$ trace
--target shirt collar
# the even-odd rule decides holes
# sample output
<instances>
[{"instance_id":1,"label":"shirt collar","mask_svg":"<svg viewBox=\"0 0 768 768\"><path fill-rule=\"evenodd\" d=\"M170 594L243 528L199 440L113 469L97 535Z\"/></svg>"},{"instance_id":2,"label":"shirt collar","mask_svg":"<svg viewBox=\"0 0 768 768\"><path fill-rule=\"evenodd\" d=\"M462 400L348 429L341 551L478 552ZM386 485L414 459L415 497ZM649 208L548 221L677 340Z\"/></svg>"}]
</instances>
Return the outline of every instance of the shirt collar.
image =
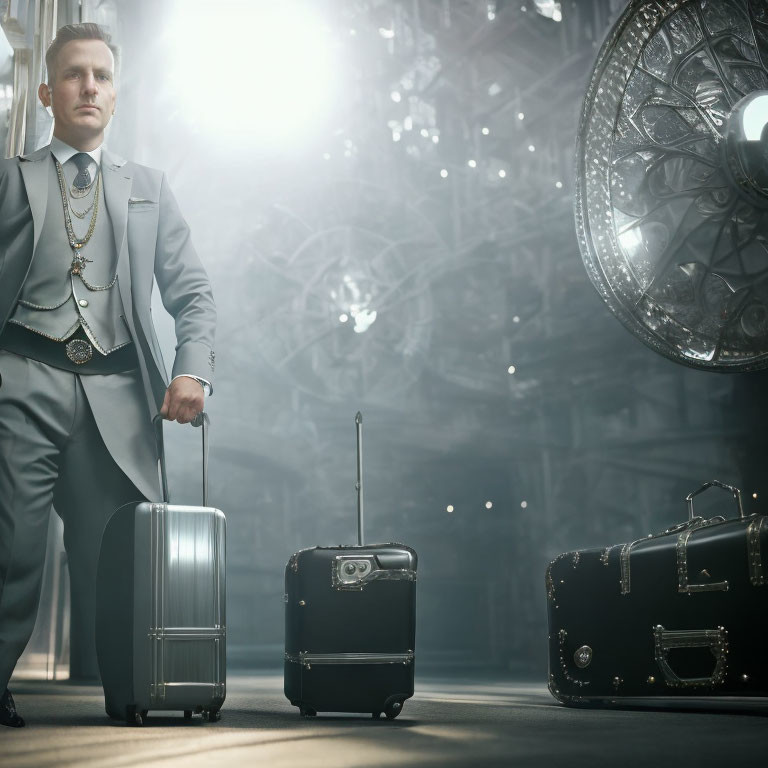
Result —
<instances>
[{"instance_id":1,"label":"shirt collar","mask_svg":"<svg viewBox=\"0 0 768 768\"><path fill-rule=\"evenodd\" d=\"M72 147L61 140L54 136L52 138L50 148L52 153L61 166L62 166L75 155L80 151ZM86 152L96 164L98 166L100 165L103 143L93 150Z\"/></svg>"}]
</instances>

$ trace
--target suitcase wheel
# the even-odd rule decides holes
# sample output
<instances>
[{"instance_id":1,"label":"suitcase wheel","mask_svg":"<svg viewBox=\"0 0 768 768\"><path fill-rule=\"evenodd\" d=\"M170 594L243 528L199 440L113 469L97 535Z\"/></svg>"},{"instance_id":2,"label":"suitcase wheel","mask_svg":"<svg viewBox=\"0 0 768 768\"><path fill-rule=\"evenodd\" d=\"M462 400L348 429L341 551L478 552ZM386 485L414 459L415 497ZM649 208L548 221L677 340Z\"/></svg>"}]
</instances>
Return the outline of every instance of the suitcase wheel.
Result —
<instances>
[{"instance_id":1,"label":"suitcase wheel","mask_svg":"<svg viewBox=\"0 0 768 768\"><path fill-rule=\"evenodd\" d=\"M126 720L128 725L143 726L146 720L148 714L148 710L144 710L138 711L135 706L129 706L126 710Z\"/></svg>"},{"instance_id":2,"label":"suitcase wheel","mask_svg":"<svg viewBox=\"0 0 768 768\"><path fill-rule=\"evenodd\" d=\"M310 707L300 706L299 711L300 709L300 715L304 717L313 717L317 715L317 711Z\"/></svg>"},{"instance_id":3,"label":"suitcase wheel","mask_svg":"<svg viewBox=\"0 0 768 768\"><path fill-rule=\"evenodd\" d=\"M378 719L380 718L382 713L379 711L375 712L372 712L372 715L371 715L373 719Z\"/></svg>"},{"instance_id":4,"label":"suitcase wheel","mask_svg":"<svg viewBox=\"0 0 768 768\"><path fill-rule=\"evenodd\" d=\"M396 718L402 710L403 701L397 700L388 703L384 711L387 719L392 720Z\"/></svg>"},{"instance_id":5,"label":"suitcase wheel","mask_svg":"<svg viewBox=\"0 0 768 768\"><path fill-rule=\"evenodd\" d=\"M193 715L192 710L184 710L184 719L187 720L191 720Z\"/></svg>"},{"instance_id":6,"label":"suitcase wheel","mask_svg":"<svg viewBox=\"0 0 768 768\"><path fill-rule=\"evenodd\" d=\"M210 710L203 710L203 718L208 722L218 722L221 718L221 714L219 709L214 709Z\"/></svg>"}]
</instances>

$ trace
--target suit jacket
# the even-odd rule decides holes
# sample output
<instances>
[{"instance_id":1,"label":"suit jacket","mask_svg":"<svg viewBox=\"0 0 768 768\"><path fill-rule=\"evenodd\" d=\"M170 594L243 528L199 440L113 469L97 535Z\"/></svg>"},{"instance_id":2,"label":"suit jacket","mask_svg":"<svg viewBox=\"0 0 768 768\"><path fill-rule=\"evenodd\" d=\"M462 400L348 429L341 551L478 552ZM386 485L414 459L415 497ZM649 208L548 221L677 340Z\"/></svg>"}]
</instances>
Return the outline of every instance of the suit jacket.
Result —
<instances>
[{"instance_id":1,"label":"suit jacket","mask_svg":"<svg viewBox=\"0 0 768 768\"><path fill-rule=\"evenodd\" d=\"M208 277L190 241L190 233L162 172L124 160L104 149L101 162L105 202L113 225L116 249L118 284L127 323L138 353L147 402L152 414L160 408L167 385L167 374L151 317L151 297L154 277L165 307L174 318L177 344L171 375L192 374L213 382L216 311ZM47 206L49 146L27 155L0 161L0 331L4 327L15 306L34 257Z\"/></svg>"}]
</instances>

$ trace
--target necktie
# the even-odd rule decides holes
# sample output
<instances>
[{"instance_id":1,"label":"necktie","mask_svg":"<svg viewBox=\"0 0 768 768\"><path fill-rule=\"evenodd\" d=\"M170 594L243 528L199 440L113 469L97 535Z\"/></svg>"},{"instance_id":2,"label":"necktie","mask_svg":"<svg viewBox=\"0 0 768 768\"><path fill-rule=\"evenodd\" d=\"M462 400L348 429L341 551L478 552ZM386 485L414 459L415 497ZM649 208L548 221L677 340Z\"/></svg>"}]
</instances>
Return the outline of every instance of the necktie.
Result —
<instances>
[{"instance_id":1,"label":"necktie","mask_svg":"<svg viewBox=\"0 0 768 768\"><path fill-rule=\"evenodd\" d=\"M85 193L91 184L91 176L88 167L91 162L91 157L85 153L77 153L72 159L78 170L78 172L73 182L73 187L81 193Z\"/></svg>"}]
</instances>

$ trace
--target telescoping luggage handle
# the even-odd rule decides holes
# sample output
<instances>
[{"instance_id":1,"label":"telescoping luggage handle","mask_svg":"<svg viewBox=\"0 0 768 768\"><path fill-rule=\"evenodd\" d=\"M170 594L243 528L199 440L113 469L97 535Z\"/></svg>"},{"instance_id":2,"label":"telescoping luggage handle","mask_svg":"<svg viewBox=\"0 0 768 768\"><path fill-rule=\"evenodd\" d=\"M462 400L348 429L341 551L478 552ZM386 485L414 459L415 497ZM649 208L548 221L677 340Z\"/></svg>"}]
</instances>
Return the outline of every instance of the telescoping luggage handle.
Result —
<instances>
[{"instance_id":1,"label":"telescoping luggage handle","mask_svg":"<svg viewBox=\"0 0 768 768\"><path fill-rule=\"evenodd\" d=\"M191 423L195 427L200 426L202 430L202 458L203 480L203 506L208 507L208 430L210 423L210 418L206 412L202 411ZM163 502L170 504L164 447L163 426L163 417L158 414L153 417L153 422L160 463Z\"/></svg>"},{"instance_id":2,"label":"telescoping luggage handle","mask_svg":"<svg viewBox=\"0 0 768 768\"><path fill-rule=\"evenodd\" d=\"M717 487L731 492L733 496L739 513L739 517L743 519L745 517L741 497L741 491L735 487L721 482L717 480L714 480L706 483L696 490L692 492L685 498L688 506L689 517L689 521L693 520L695 516L694 514L693 501L694 497L705 491L711 487Z\"/></svg>"},{"instance_id":3,"label":"telescoping luggage handle","mask_svg":"<svg viewBox=\"0 0 768 768\"><path fill-rule=\"evenodd\" d=\"M363 519L363 491L362 468L362 413L358 411L355 418L357 442L357 480L356 484L357 496L358 518L358 546L364 546Z\"/></svg>"}]
</instances>

